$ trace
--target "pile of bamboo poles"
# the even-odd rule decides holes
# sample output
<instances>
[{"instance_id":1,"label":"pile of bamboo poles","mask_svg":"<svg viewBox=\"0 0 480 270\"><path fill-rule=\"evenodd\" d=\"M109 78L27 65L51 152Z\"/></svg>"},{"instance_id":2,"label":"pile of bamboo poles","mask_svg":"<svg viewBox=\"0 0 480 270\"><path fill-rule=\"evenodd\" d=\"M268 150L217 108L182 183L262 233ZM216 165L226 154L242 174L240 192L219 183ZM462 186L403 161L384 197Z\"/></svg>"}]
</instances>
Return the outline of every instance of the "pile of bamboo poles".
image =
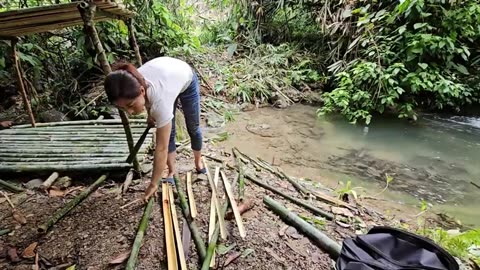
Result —
<instances>
[{"instance_id":1,"label":"pile of bamboo poles","mask_svg":"<svg viewBox=\"0 0 480 270\"><path fill-rule=\"evenodd\" d=\"M112 119L111 120L78 121L66 122L38 123L36 128L32 128L28 125L15 126L11 129L0 131L0 172L65 171L102 169L106 170L126 168L132 167L126 161L129 150L121 120ZM145 120L131 120L131 128L134 141L137 141L146 127ZM150 132L137 155L140 160L153 137Z\"/></svg>"}]
</instances>

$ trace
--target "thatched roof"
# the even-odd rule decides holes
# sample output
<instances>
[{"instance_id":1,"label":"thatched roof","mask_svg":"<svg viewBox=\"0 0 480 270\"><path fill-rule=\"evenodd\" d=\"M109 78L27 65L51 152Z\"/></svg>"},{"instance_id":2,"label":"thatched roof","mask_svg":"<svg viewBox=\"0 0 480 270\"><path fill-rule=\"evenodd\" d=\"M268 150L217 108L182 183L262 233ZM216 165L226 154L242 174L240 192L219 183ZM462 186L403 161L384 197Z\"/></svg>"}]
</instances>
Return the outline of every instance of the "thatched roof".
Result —
<instances>
[{"instance_id":1,"label":"thatched roof","mask_svg":"<svg viewBox=\"0 0 480 270\"><path fill-rule=\"evenodd\" d=\"M128 10L122 5L109 0L92 0L88 1L84 1L53 5L13 10L0 12L0 38L10 38L49 31L84 24L77 6L83 3L84 4L96 5L96 14L94 20L99 21L106 20L110 18L124 18L133 17L134 12Z\"/></svg>"}]
</instances>

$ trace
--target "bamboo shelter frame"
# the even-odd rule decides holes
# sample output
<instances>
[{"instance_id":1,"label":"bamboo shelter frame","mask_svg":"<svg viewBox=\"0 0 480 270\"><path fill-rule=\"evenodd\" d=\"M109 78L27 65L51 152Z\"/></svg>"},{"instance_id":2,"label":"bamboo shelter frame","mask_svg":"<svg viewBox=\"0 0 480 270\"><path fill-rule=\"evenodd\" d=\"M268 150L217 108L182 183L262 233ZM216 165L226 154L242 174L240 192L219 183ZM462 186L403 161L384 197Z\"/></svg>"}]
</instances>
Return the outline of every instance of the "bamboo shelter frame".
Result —
<instances>
[{"instance_id":1,"label":"bamboo shelter frame","mask_svg":"<svg viewBox=\"0 0 480 270\"><path fill-rule=\"evenodd\" d=\"M139 49L136 41L133 20L135 13L126 9L123 5L110 0L83 0L70 3L52 5L6 11L0 13L0 39L11 41L12 55L14 62L18 86L22 97L26 112L28 113L32 128L37 126L23 80L24 76L21 66L20 59L18 55L17 44L21 36L46 32L73 26L83 25L86 33L91 40L94 46L103 71L105 75L111 72L111 68L95 27L95 22L113 19L123 20L128 27L129 42L131 47L135 54L136 62L141 65L142 61ZM134 149L134 145L128 117L123 111L119 110L120 117L123 125L130 154ZM133 162L133 166L140 173L140 165L135 155Z\"/></svg>"}]
</instances>

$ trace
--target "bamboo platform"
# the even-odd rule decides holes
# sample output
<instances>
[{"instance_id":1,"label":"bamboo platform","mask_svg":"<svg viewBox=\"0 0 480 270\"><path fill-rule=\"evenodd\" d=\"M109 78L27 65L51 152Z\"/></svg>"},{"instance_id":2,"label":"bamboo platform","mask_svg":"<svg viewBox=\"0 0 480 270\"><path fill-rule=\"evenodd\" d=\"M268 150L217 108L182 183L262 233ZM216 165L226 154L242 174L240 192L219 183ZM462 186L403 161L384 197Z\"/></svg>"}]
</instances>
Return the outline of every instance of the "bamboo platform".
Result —
<instances>
[{"instance_id":1,"label":"bamboo platform","mask_svg":"<svg viewBox=\"0 0 480 270\"><path fill-rule=\"evenodd\" d=\"M10 129L0 131L0 173L66 171L126 169L133 166L125 161L130 153L121 120L115 120L81 121L45 123L39 123L34 129L28 125L14 127ZM145 120L131 120L130 124L134 143L139 139L146 127ZM153 138L153 130L147 136L138 153L137 158L141 160Z\"/></svg>"}]
</instances>

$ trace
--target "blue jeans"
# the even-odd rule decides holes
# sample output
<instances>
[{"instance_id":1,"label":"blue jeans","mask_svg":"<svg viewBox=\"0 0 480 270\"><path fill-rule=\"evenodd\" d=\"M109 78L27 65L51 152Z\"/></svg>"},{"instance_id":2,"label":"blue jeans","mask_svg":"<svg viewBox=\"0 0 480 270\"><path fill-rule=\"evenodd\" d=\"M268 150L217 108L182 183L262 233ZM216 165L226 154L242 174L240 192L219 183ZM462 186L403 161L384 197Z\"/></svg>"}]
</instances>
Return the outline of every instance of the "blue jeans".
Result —
<instances>
[{"instance_id":1,"label":"blue jeans","mask_svg":"<svg viewBox=\"0 0 480 270\"><path fill-rule=\"evenodd\" d=\"M193 75L192 82L185 91L178 96L174 104L173 113L172 126L169 143L168 152L171 153L176 151L175 139L176 135L175 122L175 114L178 100L180 101L184 115L187 129L190 138L192 150L199 151L202 149L202 135L200 127L200 90L198 78L194 70Z\"/></svg>"}]
</instances>

